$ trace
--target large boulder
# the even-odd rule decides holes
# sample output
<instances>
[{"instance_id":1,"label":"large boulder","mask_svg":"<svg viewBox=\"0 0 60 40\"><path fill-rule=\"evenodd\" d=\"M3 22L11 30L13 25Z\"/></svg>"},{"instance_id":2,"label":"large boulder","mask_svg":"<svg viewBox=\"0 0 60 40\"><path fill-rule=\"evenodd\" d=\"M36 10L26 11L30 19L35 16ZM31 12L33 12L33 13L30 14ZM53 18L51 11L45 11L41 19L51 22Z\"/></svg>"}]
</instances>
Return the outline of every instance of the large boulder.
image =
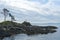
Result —
<instances>
[{"instance_id":1,"label":"large boulder","mask_svg":"<svg viewBox=\"0 0 60 40\"><path fill-rule=\"evenodd\" d=\"M22 24L26 26L33 26L29 23L31 22L27 22L25 20Z\"/></svg>"}]
</instances>

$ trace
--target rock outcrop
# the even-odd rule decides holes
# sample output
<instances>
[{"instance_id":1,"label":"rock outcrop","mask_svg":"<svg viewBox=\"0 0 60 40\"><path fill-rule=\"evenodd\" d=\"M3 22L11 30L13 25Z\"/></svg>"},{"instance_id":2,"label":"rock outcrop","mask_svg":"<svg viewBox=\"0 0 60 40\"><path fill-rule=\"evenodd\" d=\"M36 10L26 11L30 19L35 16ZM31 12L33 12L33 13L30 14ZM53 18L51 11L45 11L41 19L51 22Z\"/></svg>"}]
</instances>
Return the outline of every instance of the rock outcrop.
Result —
<instances>
[{"instance_id":1,"label":"rock outcrop","mask_svg":"<svg viewBox=\"0 0 60 40\"><path fill-rule=\"evenodd\" d=\"M10 37L10 36L22 33L24 33L28 35L39 34L46 34L56 32L55 28L56 29L58 28L54 26L34 26L32 25L28 22L23 22L22 24L10 21L4 21L6 22L1 22L0 25L0 39L3 39L5 37Z\"/></svg>"}]
</instances>

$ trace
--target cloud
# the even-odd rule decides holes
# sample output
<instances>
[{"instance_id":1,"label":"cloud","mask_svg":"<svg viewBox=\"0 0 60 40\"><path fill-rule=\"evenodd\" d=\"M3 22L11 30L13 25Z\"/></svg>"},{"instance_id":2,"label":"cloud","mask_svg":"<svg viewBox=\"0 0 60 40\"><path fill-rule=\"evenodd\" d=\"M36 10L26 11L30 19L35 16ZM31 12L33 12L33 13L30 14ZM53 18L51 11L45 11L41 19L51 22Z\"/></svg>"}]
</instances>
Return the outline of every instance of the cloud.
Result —
<instances>
[{"instance_id":1,"label":"cloud","mask_svg":"<svg viewBox=\"0 0 60 40\"><path fill-rule=\"evenodd\" d=\"M27 1L39 2L41 4L45 4L50 0L29 0Z\"/></svg>"},{"instance_id":2,"label":"cloud","mask_svg":"<svg viewBox=\"0 0 60 40\"><path fill-rule=\"evenodd\" d=\"M60 1L58 0L0 0L0 4L3 4L8 6L17 7L19 9L26 9L24 10L20 10L24 12L23 14L27 15L31 15L29 14L33 13L32 15L36 14L34 13L36 12L38 13L35 15L41 15L37 17L34 16L33 18L34 18L33 22L35 20L40 21L36 19L42 18L39 20L42 20L43 23L43 20L46 20L46 23L48 19L49 21L47 22L51 21L50 22L55 22L56 19L56 22L60 22L60 21L57 20L60 20L59 17L60 19ZM41 17L42 14L43 17ZM26 11L29 10L31 11ZM29 13L29 12L30 12L31 13ZM31 19L30 18L30 20L31 20ZM55 21L53 21L53 20L54 20Z\"/></svg>"}]
</instances>

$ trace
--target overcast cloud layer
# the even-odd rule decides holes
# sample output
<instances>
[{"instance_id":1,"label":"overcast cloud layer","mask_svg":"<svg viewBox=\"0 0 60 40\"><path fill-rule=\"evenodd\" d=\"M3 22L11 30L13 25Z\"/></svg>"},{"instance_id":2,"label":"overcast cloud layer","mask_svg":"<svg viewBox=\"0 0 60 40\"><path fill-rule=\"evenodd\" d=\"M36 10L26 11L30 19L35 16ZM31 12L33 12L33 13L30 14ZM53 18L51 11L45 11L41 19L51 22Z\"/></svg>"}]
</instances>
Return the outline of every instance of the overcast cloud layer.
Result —
<instances>
[{"instance_id":1,"label":"overcast cloud layer","mask_svg":"<svg viewBox=\"0 0 60 40\"><path fill-rule=\"evenodd\" d=\"M12 9L14 9L13 11L17 12L14 14L13 15L15 15L16 19L18 19L19 22L23 20L24 21L26 19L27 21L30 21L30 22L41 22L41 23L60 23L60 0L0 0L0 6L1 6L4 8L6 7L7 8L9 9L9 8L11 9L10 7L14 7ZM0 16L1 17L0 20L3 20L3 18L2 18L2 14L0 14ZM21 15L20 16L18 12L20 12L20 14L22 14L22 16ZM5 7L3 7L3 4ZM22 12L20 12L21 10ZM20 19L19 17L21 17ZM10 7L7 7L10 6ZM1 10L1 7L0 7ZM38 15L36 16L36 15ZM14 8L15 8L15 9ZM18 10L19 10L19 11ZM17 14L16 13L17 13ZM18 16L17 15L18 15ZM23 17L24 16L24 17ZM9 19L9 18L8 18Z\"/></svg>"}]
</instances>

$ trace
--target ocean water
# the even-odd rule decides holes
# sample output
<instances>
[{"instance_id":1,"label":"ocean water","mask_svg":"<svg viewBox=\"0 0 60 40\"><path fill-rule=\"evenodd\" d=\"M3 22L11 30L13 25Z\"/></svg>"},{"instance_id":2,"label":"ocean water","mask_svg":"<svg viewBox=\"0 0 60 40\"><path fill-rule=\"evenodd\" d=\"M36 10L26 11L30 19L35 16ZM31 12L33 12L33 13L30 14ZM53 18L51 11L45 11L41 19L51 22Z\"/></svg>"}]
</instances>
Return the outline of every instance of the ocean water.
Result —
<instances>
[{"instance_id":1,"label":"ocean water","mask_svg":"<svg viewBox=\"0 0 60 40\"><path fill-rule=\"evenodd\" d=\"M33 35L29 36L25 34L20 34L14 35L10 37L5 38L2 40L60 40L60 23L41 23L43 24L37 23L33 23L33 25L37 25L44 26L55 26L59 28L55 30L57 30L58 31L54 33L44 34L43 35L41 34L37 35Z\"/></svg>"}]
</instances>

